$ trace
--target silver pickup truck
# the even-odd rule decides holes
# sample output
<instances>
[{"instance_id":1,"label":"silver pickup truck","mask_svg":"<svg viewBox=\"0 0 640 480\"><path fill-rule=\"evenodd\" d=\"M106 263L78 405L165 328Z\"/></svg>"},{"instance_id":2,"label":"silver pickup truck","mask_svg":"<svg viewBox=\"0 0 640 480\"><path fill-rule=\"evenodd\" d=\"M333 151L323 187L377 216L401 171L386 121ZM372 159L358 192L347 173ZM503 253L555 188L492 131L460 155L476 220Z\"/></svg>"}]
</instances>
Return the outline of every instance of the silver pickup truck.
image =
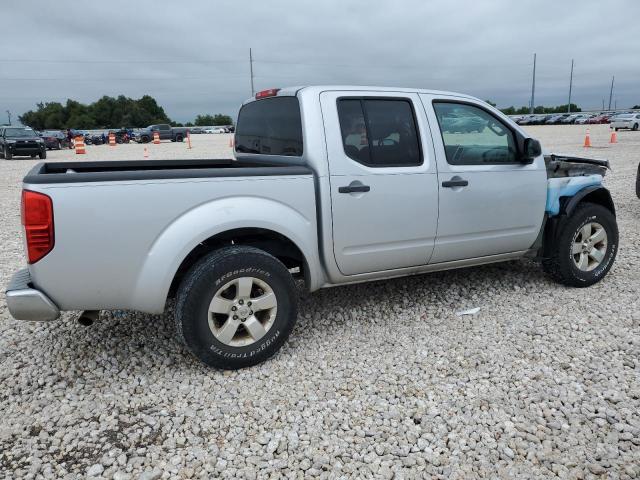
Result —
<instances>
[{"instance_id":1,"label":"silver pickup truck","mask_svg":"<svg viewBox=\"0 0 640 480\"><path fill-rule=\"evenodd\" d=\"M541 146L510 119L478 99L459 94L412 89L317 86L267 90L246 101L240 109L235 137L235 159L179 161L138 161L39 163L24 179L22 210L28 266L15 274L7 290L7 304L14 318L45 321L58 318L61 310L85 310L79 319L86 322L103 309L130 309L153 313L162 313L169 298L174 298L177 333L198 358L210 366L234 369L264 361L282 346L297 320L297 278L311 291L338 285L505 261L527 256L538 259L552 278L569 286L586 287L602 279L610 269L617 253L618 235L613 201L601 182L609 164L604 161L541 154Z\"/></svg>"}]
</instances>

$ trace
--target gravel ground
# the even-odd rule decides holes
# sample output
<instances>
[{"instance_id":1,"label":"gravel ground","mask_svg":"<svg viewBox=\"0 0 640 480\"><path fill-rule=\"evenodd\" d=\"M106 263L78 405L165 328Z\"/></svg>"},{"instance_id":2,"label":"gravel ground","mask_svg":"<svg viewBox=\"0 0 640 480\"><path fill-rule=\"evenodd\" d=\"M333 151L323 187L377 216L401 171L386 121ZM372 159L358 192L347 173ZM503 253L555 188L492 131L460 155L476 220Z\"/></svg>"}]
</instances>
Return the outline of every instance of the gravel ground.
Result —
<instances>
[{"instance_id":1,"label":"gravel ground","mask_svg":"<svg viewBox=\"0 0 640 480\"><path fill-rule=\"evenodd\" d=\"M49 325L11 320L2 293L0 302L0 471L8 478L60 477L151 478L300 478L304 477L455 478L481 477L544 478L640 478L640 201L634 194L635 171L640 155L640 132L619 132L619 143L609 147L607 126L591 127L593 147L587 154L611 159L613 171L606 181L616 202L621 239L617 263L604 281L584 291L552 284L535 264L525 261L332 289L301 297L300 319L290 340L276 357L260 366L237 372L212 371L199 364L174 338L170 310L163 316L105 311L90 329L75 325L72 313ZM0 160L0 284L5 285L11 273L23 264L18 202L22 175L36 162L29 160ZM220 156L230 153L227 135L195 136L193 151L182 144L150 145L151 158ZM583 126L530 127L547 149L582 155ZM89 146L87 158L143 158L141 145ZM457 317L455 311L480 306L477 315ZM49 159L75 159L65 151L51 153Z\"/></svg>"}]
</instances>

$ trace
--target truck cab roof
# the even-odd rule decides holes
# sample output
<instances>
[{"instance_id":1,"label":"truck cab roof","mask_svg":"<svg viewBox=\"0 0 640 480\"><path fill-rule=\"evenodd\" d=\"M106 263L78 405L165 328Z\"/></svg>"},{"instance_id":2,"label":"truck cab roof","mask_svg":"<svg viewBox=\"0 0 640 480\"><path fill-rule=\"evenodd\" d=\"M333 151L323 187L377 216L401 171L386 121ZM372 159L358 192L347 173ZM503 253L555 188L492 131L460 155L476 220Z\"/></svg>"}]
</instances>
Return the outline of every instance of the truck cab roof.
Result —
<instances>
[{"instance_id":1,"label":"truck cab roof","mask_svg":"<svg viewBox=\"0 0 640 480\"><path fill-rule=\"evenodd\" d=\"M263 98L267 98L275 96L297 96L298 94L315 96L324 91L362 91L414 93L453 96L467 99L480 100L475 97L461 93L417 88L384 87L380 86L350 85L316 85L314 86L295 86L269 89L257 92L255 96L249 98L243 102L243 105Z\"/></svg>"}]
</instances>

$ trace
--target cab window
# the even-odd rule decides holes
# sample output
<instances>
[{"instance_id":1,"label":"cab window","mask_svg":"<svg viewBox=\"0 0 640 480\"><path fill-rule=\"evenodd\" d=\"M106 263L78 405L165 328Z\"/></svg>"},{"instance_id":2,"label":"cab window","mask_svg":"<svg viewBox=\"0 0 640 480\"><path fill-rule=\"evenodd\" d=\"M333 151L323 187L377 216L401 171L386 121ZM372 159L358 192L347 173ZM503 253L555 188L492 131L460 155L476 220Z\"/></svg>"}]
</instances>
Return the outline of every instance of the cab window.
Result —
<instances>
[{"instance_id":1,"label":"cab window","mask_svg":"<svg viewBox=\"0 0 640 480\"><path fill-rule=\"evenodd\" d=\"M418 166L422 164L422 157L414 113L410 99L364 98L343 98L338 100L337 104L344 151L348 157L366 166L378 167Z\"/></svg>"},{"instance_id":2,"label":"cab window","mask_svg":"<svg viewBox=\"0 0 640 480\"><path fill-rule=\"evenodd\" d=\"M452 165L477 165L518 163L518 157L514 132L492 114L476 106L462 103L442 101L435 101L433 105L439 125L444 145L447 162Z\"/></svg>"}]
</instances>

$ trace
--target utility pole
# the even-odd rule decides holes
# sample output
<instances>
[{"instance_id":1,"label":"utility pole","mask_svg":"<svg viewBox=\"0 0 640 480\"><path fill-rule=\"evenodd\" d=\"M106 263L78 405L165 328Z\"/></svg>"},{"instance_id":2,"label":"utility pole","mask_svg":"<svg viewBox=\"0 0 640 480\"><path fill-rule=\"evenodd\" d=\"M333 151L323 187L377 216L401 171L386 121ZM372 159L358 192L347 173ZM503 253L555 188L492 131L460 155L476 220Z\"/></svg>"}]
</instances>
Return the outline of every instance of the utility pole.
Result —
<instances>
[{"instance_id":1,"label":"utility pole","mask_svg":"<svg viewBox=\"0 0 640 480\"><path fill-rule=\"evenodd\" d=\"M572 58L571 64L570 79L569 90L568 105L567 112L571 114L571 103L572 85L572 81L574 65L574 61Z\"/></svg>"},{"instance_id":2,"label":"utility pole","mask_svg":"<svg viewBox=\"0 0 640 480\"><path fill-rule=\"evenodd\" d=\"M8 124L11 125L11 112L8 110L6 110L6 112L8 116Z\"/></svg>"},{"instance_id":3,"label":"utility pole","mask_svg":"<svg viewBox=\"0 0 640 480\"><path fill-rule=\"evenodd\" d=\"M614 100L614 111L617 111L617 100Z\"/></svg>"},{"instance_id":4,"label":"utility pole","mask_svg":"<svg viewBox=\"0 0 640 480\"><path fill-rule=\"evenodd\" d=\"M250 71L251 87L251 94L253 97L255 93L254 84L253 64L252 54L252 50L250 47L249 52Z\"/></svg>"},{"instance_id":5,"label":"utility pole","mask_svg":"<svg viewBox=\"0 0 640 480\"><path fill-rule=\"evenodd\" d=\"M615 76L612 76L612 80L611 84L609 100L608 106L608 110L611 110L612 97L614 85L614 82Z\"/></svg>"},{"instance_id":6,"label":"utility pole","mask_svg":"<svg viewBox=\"0 0 640 480\"><path fill-rule=\"evenodd\" d=\"M604 112L605 106L605 100L603 97L602 102L602 109Z\"/></svg>"},{"instance_id":7,"label":"utility pole","mask_svg":"<svg viewBox=\"0 0 640 480\"><path fill-rule=\"evenodd\" d=\"M531 99L530 108L530 114L534 114L534 108L535 88L535 82L536 62L536 53L534 53L533 66L532 87Z\"/></svg>"}]
</instances>

